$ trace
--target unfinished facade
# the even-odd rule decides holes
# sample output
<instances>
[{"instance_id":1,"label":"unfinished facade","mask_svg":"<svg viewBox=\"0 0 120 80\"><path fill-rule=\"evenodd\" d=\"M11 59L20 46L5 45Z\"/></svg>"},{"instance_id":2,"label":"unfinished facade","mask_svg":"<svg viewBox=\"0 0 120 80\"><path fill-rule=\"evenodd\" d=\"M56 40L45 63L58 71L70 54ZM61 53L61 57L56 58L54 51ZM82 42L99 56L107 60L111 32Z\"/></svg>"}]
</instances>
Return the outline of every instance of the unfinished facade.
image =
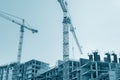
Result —
<instances>
[{"instance_id":1,"label":"unfinished facade","mask_svg":"<svg viewBox=\"0 0 120 80\"><path fill-rule=\"evenodd\" d=\"M59 65L47 71L36 77L36 80L78 80L79 76L79 70L78 72L79 65L79 61L76 61L71 60L64 62L60 64L57 64Z\"/></svg>"},{"instance_id":2,"label":"unfinished facade","mask_svg":"<svg viewBox=\"0 0 120 80\"><path fill-rule=\"evenodd\" d=\"M120 80L120 59L118 59L116 54L114 53L112 54L106 53L103 61L102 61L98 52L92 52L94 53L89 55L89 59L81 58L77 61L73 60L69 60L64 62L65 61L58 61L58 62L57 66L53 67L54 68L49 68L49 64L36 60L31 60L27 62L23 63L18 66L17 65L16 63L8 64L10 65L5 65L0 67L0 80Z\"/></svg>"},{"instance_id":3,"label":"unfinished facade","mask_svg":"<svg viewBox=\"0 0 120 80\"><path fill-rule=\"evenodd\" d=\"M99 56L98 52L93 52L93 54L89 55L89 59L87 59L81 58L80 61L69 60L60 64L57 64L59 65L47 71L40 74L36 77L36 80L120 80L120 59L118 64L117 55L113 53L112 55L113 59L112 61L111 56L109 53L104 54L107 56L105 58L104 56L104 61L101 61L100 54Z\"/></svg>"},{"instance_id":4,"label":"unfinished facade","mask_svg":"<svg viewBox=\"0 0 120 80\"><path fill-rule=\"evenodd\" d=\"M18 66L17 65L16 63L8 65L2 66L0 68L0 80L35 80L35 77L39 70L42 69L49 69L49 64L36 60L30 60L30 61L23 63Z\"/></svg>"},{"instance_id":5,"label":"unfinished facade","mask_svg":"<svg viewBox=\"0 0 120 80\"><path fill-rule=\"evenodd\" d=\"M13 71L15 66L16 66L16 63L10 63L12 64L0 66L0 80L13 80L13 77L12 77L14 73Z\"/></svg>"}]
</instances>

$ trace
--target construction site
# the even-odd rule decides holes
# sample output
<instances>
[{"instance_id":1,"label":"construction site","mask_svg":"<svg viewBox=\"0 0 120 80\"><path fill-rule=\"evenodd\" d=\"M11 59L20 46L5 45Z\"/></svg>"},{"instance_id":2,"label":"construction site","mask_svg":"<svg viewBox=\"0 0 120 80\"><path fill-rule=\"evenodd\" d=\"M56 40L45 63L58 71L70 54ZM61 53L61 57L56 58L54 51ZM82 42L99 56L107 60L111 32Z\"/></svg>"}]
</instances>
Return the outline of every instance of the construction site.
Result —
<instances>
[{"instance_id":1,"label":"construction site","mask_svg":"<svg viewBox=\"0 0 120 80\"><path fill-rule=\"evenodd\" d=\"M63 55L63 60L58 60L56 65L53 67L52 68L48 62L45 62L34 59L25 62L21 62L22 49L23 49L24 34L25 30L27 30L33 33L38 33L39 30L31 28L27 25L25 24L25 20L16 16L10 14L3 11L0 11L0 17L11 22L20 26L20 30L19 43L18 49L17 60L13 63L2 65L0 65L0 80L120 80L120 57L118 57L117 53L113 52L109 52L105 53L104 57L100 55L99 51L96 50L92 52L85 58L79 58L79 60L75 60L70 58L70 46L69 33L72 33L72 37L73 37L79 52L81 56L84 54L85 54L82 49L75 31L75 27L73 26L70 14L68 8L68 4L67 0L57 0L61 9L62 9L63 15L63 20L61 24L63 24L63 30L62 32L63 36L62 41L63 39L63 45L62 43L63 48L62 57ZM22 22L22 23L17 21L13 18L19 18ZM103 57L103 61L102 59Z\"/></svg>"},{"instance_id":2,"label":"construction site","mask_svg":"<svg viewBox=\"0 0 120 80\"><path fill-rule=\"evenodd\" d=\"M101 61L100 59L100 55L98 55L98 52L93 52L93 54L91 55L89 55L89 59L85 59L81 58L80 59L79 61L69 60L65 62L57 62L59 63L58 66L55 67L47 71L42 73L36 77L36 80L120 80L120 65L117 60L117 55L114 53L112 54L114 59L115 60L111 61L110 54L108 53L106 53L106 57L104 57L104 61Z\"/></svg>"},{"instance_id":3,"label":"construction site","mask_svg":"<svg viewBox=\"0 0 120 80\"><path fill-rule=\"evenodd\" d=\"M48 63L43 62L36 60L31 60L27 62L20 64L18 68L17 63L12 63L8 65L1 66L0 69L0 80L120 80L120 57L118 61L118 59L116 54L114 53L113 52L111 56L110 53L105 53L104 61L101 61L101 58L98 52L93 52L92 54L88 55L89 57L89 59L82 58L81 57L79 61L72 60L62 61L59 60L57 65L56 66L51 68ZM113 60L110 58L113 57Z\"/></svg>"}]
</instances>

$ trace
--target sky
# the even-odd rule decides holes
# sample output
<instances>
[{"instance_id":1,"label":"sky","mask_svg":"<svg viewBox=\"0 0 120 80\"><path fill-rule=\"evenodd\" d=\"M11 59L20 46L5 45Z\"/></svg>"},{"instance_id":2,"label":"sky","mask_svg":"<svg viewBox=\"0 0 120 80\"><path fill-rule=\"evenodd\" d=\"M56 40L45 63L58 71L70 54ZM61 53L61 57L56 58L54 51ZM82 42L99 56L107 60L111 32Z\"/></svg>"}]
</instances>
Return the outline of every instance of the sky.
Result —
<instances>
[{"instance_id":1,"label":"sky","mask_svg":"<svg viewBox=\"0 0 120 80\"><path fill-rule=\"evenodd\" d=\"M84 54L81 55L77 47L73 38L72 34L70 32L70 58L79 60L78 59L82 57L87 58L88 58L87 54L97 50L102 57L103 59L105 51L106 52L110 52L114 51L115 53L119 55L120 51L120 14L120 0L68 0L68 5L70 16L71 14L72 23L75 28L76 33ZM59 4L57 0L0 0L0 10L12 14L21 18L23 18L29 23L30 27L38 30L39 32L36 34L32 34L30 31L26 30L25 31L23 46L22 55L22 59L21 57L22 62L25 62L34 59L46 62L52 65L56 64L57 60L61 59L62 60L62 30L63 26L62 23L63 17L63 13ZM18 47L20 32L20 26L0 17L0 65L7 64L18 61L17 60ZM22 21L20 20L14 19L20 22ZM74 46L74 51L73 49Z\"/></svg>"}]
</instances>

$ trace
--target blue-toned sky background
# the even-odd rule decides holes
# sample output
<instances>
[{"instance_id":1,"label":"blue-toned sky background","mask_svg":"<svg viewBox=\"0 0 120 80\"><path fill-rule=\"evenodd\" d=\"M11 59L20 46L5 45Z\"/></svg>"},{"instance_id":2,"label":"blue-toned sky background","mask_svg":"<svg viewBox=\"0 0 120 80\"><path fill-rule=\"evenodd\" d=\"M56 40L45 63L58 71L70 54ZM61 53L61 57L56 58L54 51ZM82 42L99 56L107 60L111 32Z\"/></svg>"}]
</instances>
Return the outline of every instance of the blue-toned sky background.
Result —
<instances>
[{"instance_id":1,"label":"blue-toned sky background","mask_svg":"<svg viewBox=\"0 0 120 80\"><path fill-rule=\"evenodd\" d=\"M50 63L50 64L54 65L58 59L62 59L62 27L63 14L60 6L57 0L0 0L0 10L4 11L17 16L25 19L31 26L31 27L39 30L39 33L35 34L33 34L29 31L25 30L24 40L22 56L22 62L29 61L27 60L35 59ZM115 51L118 55L120 52L120 0L68 0L69 9L74 27L76 28L76 33L83 50L84 54L85 55L80 55L80 54L77 47L71 34L70 35L70 57L75 59L79 59L81 57L86 57L87 59L87 53L89 52L90 53L94 50L98 49L98 52L99 50L101 56L103 57L104 52L113 51ZM15 62L17 59L18 46L19 38L19 30L20 30L19 26L15 24L0 17L0 65L5 64L12 62ZM74 52L72 49L73 45L74 47Z\"/></svg>"}]
</instances>

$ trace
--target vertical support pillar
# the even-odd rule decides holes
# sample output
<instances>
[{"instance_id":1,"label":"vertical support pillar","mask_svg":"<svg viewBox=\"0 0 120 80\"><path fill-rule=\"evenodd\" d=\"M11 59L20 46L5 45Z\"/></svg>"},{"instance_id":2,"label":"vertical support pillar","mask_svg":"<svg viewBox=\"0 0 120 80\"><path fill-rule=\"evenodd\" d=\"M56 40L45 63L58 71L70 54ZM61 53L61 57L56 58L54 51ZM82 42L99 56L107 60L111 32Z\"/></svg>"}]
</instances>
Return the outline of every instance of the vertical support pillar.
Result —
<instances>
[{"instance_id":1,"label":"vertical support pillar","mask_svg":"<svg viewBox=\"0 0 120 80\"><path fill-rule=\"evenodd\" d=\"M98 78L98 66L97 62L95 62L96 70L96 78Z\"/></svg>"},{"instance_id":2,"label":"vertical support pillar","mask_svg":"<svg viewBox=\"0 0 120 80\"><path fill-rule=\"evenodd\" d=\"M93 79L93 73L91 73L91 79ZM90 66L90 70L92 70L92 63Z\"/></svg>"}]
</instances>

